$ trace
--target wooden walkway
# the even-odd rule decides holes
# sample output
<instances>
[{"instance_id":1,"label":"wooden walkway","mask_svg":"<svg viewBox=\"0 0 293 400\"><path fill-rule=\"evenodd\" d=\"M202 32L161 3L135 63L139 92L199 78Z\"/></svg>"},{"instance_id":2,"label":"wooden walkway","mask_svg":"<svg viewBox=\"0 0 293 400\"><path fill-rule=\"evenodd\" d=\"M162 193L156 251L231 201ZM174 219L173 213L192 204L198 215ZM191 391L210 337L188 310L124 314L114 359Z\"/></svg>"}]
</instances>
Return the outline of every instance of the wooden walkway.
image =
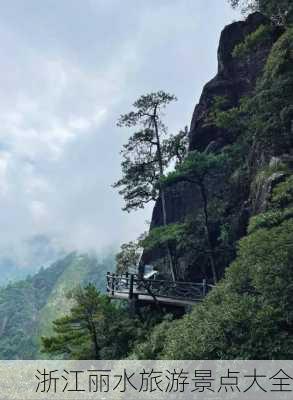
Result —
<instances>
[{"instance_id":1,"label":"wooden walkway","mask_svg":"<svg viewBox=\"0 0 293 400\"><path fill-rule=\"evenodd\" d=\"M107 291L109 296L114 299L126 299L130 300L135 299L142 302L163 304L166 305L182 306L193 305L201 301L205 297L207 293L213 286L206 283L206 279L199 283L190 282L172 281L152 279L144 279L133 274L125 274L121 275L109 273L107 275Z\"/></svg>"}]
</instances>

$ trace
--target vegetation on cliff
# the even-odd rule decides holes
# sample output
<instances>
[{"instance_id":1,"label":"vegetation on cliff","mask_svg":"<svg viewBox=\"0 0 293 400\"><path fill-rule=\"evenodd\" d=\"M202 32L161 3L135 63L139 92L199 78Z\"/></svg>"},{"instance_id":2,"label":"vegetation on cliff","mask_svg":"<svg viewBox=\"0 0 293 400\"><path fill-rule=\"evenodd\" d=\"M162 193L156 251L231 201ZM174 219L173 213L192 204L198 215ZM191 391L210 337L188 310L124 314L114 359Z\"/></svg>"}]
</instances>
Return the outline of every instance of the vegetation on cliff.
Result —
<instances>
[{"instance_id":1,"label":"vegetation on cliff","mask_svg":"<svg viewBox=\"0 0 293 400\"><path fill-rule=\"evenodd\" d=\"M121 163L122 173L122 178L114 184L114 187L119 188L119 192L123 197L125 201L125 205L124 210L129 211L144 207L148 202L159 200L161 205L163 218L163 225L166 226L168 222L165 194L165 188L162 184L161 180L170 164L175 159L178 164L183 160L186 152L186 132L182 131L177 135L167 135L167 128L163 121L163 113L167 105L176 100L175 96L162 91L141 96L133 105L134 110L126 114L121 116L118 122L118 126L130 128L134 127L138 129L129 139L127 144L124 145L121 153L123 158ZM176 276L170 249L166 241L166 250L168 257L169 269L171 275L174 281Z\"/></svg>"},{"instance_id":2,"label":"vegetation on cliff","mask_svg":"<svg viewBox=\"0 0 293 400\"><path fill-rule=\"evenodd\" d=\"M242 12L246 13L250 11L259 11L265 15L269 16L271 18L276 22L282 24L288 24L292 23L293 19L293 6L291 0L233 0L229 0L229 1L233 8L240 7Z\"/></svg>"},{"instance_id":3,"label":"vegetation on cliff","mask_svg":"<svg viewBox=\"0 0 293 400\"><path fill-rule=\"evenodd\" d=\"M245 155L248 173L251 183L250 194L255 210L248 227L248 234L239 241L236 260L227 268L224 277L202 304L195 306L192 313L177 321L165 323L156 327L148 342L137 346L134 355L140 358L225 359L233 358L252 359L291 359L293 355L293 341L292 337L293 325L292 303L293 257L293 194L292 183L293 173L292 110L293 90L292 29L288 27L273 47L267 61L262 77L257 84L254 96L244 99L238 107L232 110L221 111L217 116L221 121L233 121L226 128L240 132L237 142ZM265 197L260 196L255 192L262 189L267 193ZM250 146L246 146L247 140Z\"/></svg>"},{"instance_id":4,"label":"vegetation on cliff","mask_svg":"<svg viewBox=\"0 0 293 400\"><path fill-rule=\"evenodd\" d=\"M53 355L58 358L65 359L118 359L125 356L131 347L133 341L143 335L143 326L137 318L131 318L125 309L120 306L115 306L111 301L108 296L100 294L94 285L90 284L84 288L80 287L72 291L68 296L73 299L73 305L69 314L58 319L53 322L54 328L54 334L50 337L42 337L43 352Z\"/></svg>"},{"instance_id":5,"label":"vegetation on cliff","mask_svg":"<svg viewBox=\"0 0 293 400\"><path fill-rule=\"evenodd\" d=\"M198 359L227 359L231 358L252 359L291 359L293 355L292 330L293 326L292 301L292 283L293 275L292 270L293 248L293 219L285 217L286 207L282 211L282 221L271 227L271 220L266 227L263 221L266 213L253 219L254 231L246 237L240 241L237 259L228 269L223 280L212 292L202 305L196 306L191 314L169 325L162 340L160 353L155 357ZM158 327L145 349L138 347L138 356L149 356L149 348L157 339ZM274 209L276 197L280 195L280 190L282 197L288 198L288 193L278 185L274 192L270 212ZM261 226L256 229L256 220L261 220ZM293 199L292 195L287 205L292 207Z\"/></svg>"},{"instance_id":6,"label":"vegetation on cliff","mask_svg":"<svg viewBox=\"0 0 293 400\"><path fill-rule=\"evenodd\" d=\"M153 310L141 310L142 315L133 318L126 308L112 304L91 286L79 290L73 297L74 303L67 315L55 321L52 336L43 339L44 350L55 355L78 358L203 359L291 359L293 355L293 285L293 127L293 29L290 25L292 7L289 1L276 2L272 0L246 1L231 0L231 4L260 10L271 19L256 13L248 21L233 25L238 38L227 39L225 30L222 40L228 40L227 48L221 43L219 51L219 74L207 86L196 110L190 135L190 148L188 153L183 152L185 135L173 136L170 141L161 141L158 130L166 131L155 111L160 103L163 107L174 98L162 92L142 96L135 104L136 111L121 117L121 123L129 127L139 125L140 130L131 136L123 151L122 179L116 183L125 199L127 210L142 207L146 201L157 199L150 231L144 238L124 246L118 256L118 271L123 272L139 261L139 247L145 248L142 260L148 259L155 262L159 259L171 268L173 277L179 280L202 277L213 278L216 286L201 304L194 306L192 312L175 321L168 315L155 315ZM174 193L183 197L187 193L193 193L188 200L194 207L173 218L166 214ZM177 165L170 164L170 160L179 155ZM91 309L89 314L84 313L87 306ZM240 75L230 80L230 74ZM166 272L158 267L162 275ZM153 254L159 250L159 256Z\"/></svg>"}]
</instances>

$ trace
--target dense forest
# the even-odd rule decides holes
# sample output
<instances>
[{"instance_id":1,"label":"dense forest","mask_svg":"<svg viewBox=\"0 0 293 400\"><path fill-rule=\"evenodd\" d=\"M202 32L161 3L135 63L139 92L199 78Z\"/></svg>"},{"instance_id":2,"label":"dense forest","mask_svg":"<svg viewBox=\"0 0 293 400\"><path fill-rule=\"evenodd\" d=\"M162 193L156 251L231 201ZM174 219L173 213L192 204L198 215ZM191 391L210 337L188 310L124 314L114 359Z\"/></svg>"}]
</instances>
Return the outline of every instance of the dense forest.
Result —
<instances>
[{"instance_id":1,"label":"dense forest","mask_svg":"<svg viewBox=\"0 0 293 400\"><path fill-rule=\"evenodd\" d=\"M160 91L143 95L135 102L131 111L121 116L117 125L128 129L132 135L122 149L122 177L114 185L123 197L126 211L133 211L152 201L154 206L150 230L131 242L123 244L116 258L116 272L125 272L135 265L140 272L145 265L153 265L160 277L176 281L196 281L204 278L214 286L205 299L179 318L172 311L155 307L145 307L133 312L126 302L114 302L100 292L109 260L97 270L95 261L87 260L91 273L103 274L79 279L80 287L68 293L71 302L60 303L58 312L52 299L48 306L48 297L55 298L53 288L66 270L67 259L33 277L0 291L0 331L0 356L7 358L36 356L40 354L44 357L91 359L289 359L293 357L293 166L293 6L291 0L230 0L231 6L241 8L246 18L225 27L221 35L218 53L218 73L204 88L199 102L194 111L190 128L185 128L176 134L168 134L164 113L170 103L176 101L175 95ZM26 307L21 311L7 310L9 298L17 296ZM27 344L19 341L25 329ZM36 353L35 341L40 345L40 353ZM36 314L41 322L35 325ZM28 350L20 352L20 346Z\"/></svg>"},{"instance_id":2,"label":"dense forest","mask_svg":"<svg viewBox=\"0 0 293 400\"><path fill-rule=\"evenodd\" d=\"M50 355L40 354L40 336L45 333L53 332L52 321L58 317L69 312L73 304L72 296L70 294L71 290L79 285L83 286L91 282L103 293L105 289L105 273L114 269L114 259L112 255L101 257L72 253L45 269L41 268L38 273L19 282L11 283L6 287L0 289L0 359L29 359L46 358Z\"/></svg>"}]
</instances>

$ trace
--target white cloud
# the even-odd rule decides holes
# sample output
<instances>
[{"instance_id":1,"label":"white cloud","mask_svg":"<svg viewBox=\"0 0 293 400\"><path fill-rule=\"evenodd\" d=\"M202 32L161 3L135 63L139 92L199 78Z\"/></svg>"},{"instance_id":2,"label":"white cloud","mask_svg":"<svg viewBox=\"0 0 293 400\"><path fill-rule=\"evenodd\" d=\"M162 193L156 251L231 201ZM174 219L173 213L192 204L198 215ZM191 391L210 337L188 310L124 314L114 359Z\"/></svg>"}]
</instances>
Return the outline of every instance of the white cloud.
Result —
<instances>
[{"instance_id":1,"label":"white cloud","mask_svg":"<svg viewBox=\"0 0 293 400\"><path fill-rule=\"evenodd\" d=\"M128 6L117 0L85 0L81 2L63 1L42 2L13 0L2 5L0 19L0 86L0 226L5 235L0 237L0 259L7 256L14 258L19 265L27 266L41 262L61 251L99 249L134 238L145 228L144 220L150 217L151 209L131 215L121 212L122 201L110 185L120 174L119 149L129 133L116 129L115 122L120 113L127 112L136 97L148 91L163 89L176 93L180 101L167 116L171 129L176 130L189 122L193 108L203 85L216 72L216 48L220 30L232 18L228 6L217 0L211 0L211 6L204 0L146 1L128 0ZM43 245L43 257L39 256Z\"/></svg>"},{"instance_id":2,"label":"white cloud","mask_svg":"<svg viewBox=\"0 0 293 400\"><path fill-rule=\"evenodd\" d=\"M6 153L1 153L0 151L0 196L4 196L7 194L8 190L7 171L10 155Z\"/></svg>"}]
</instances>

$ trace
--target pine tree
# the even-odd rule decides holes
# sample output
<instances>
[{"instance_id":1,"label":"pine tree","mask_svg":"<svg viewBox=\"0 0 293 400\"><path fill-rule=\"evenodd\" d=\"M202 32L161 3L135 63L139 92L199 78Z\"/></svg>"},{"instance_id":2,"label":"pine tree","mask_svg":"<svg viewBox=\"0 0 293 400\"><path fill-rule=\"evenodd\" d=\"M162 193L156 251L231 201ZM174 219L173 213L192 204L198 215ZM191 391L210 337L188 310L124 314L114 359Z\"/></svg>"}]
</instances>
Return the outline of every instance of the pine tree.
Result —
<instances>
[{"instance_id":1,"label":"pine tree","mask_svg":"<svg viewBox=\"0 0 293 400\"><path fill-rule=\"evenodd\" d=\"M186 152L186 146L185 144L187 131L181 131L177 137L167 135L167 128L162 119L163 111L167 105L176 100L176 96L161 91L141 96L134 104L134 110L127 114L121 116L118 122L118 126L123 127L138 127L139 129L129 138L128 143L123 146L122 155L123 159L122 164L122 178L115 183L114 187L120 189L119 193L124 197L125 203L124 210L128 211L143 208L147 203L160 199L161 203L164 227L168 224L165 189L161 183L161 179L164 175L166 169L174 158L181 164ZM167 246L166 250L169 262L170 270L173 280L175 280L175 275L174 268L169 246Z\"/></svg>"}]
</instances>

